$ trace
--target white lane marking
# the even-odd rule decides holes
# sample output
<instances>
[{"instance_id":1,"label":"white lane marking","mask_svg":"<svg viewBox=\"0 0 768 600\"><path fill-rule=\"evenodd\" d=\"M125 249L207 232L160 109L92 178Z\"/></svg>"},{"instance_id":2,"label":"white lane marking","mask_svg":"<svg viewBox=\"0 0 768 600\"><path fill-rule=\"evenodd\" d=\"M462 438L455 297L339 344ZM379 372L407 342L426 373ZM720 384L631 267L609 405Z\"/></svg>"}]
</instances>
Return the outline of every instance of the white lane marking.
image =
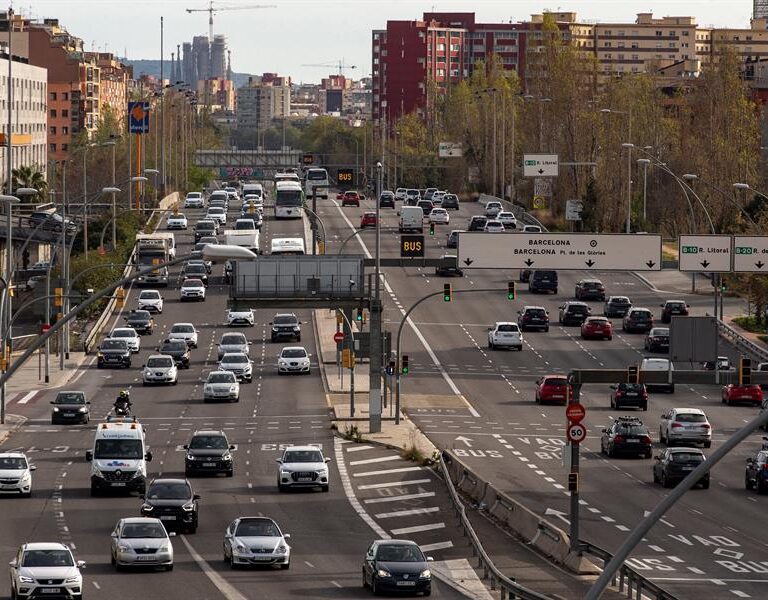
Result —
<instances>
[{"instance_id":1,"label":"white lane marking","mask_svg":"<svg viewBox=\"0 0 768 600\"><path fill-rule=\"evenodd\" d=\"M95 581L92 581L93 586L97 589L101 589L101 587L99 583Z\"/></svg>"},{"instance_id":2,"label":"white lane marking","mask_svg":"<svg viewBox=\"0 0 768 600\"><path fill-rule=\"evenodd\" d=\"M374 448L374 446L368 445L355 445L355 446L347 448L347 452L353 452L365 450Z\"/></svg>"},{"instance_id":3,"label":"white lane marking","mask_svg":"<svg viewBox=\"0 0 768 600\"><path fill-rule=\"evenodd\" d=\"M408 467L393 469L389 469L374 471L369 471L358 473L353 474L353 477L360 477L375 476L380 475L401 473L406 472L421 471L424 467L413 466L415 467Z\"/></svg>"},{"instance_id":4,"label":"white lane marking","mask_svg":"<svg viewBox=\"0 0 768 600\"><path fill-rule=\"evenodd\" d=\"M421 515L433 513L440 511L439 507L426 507L428 508L409 509L375 514L374 517L378 519L392 518L396 518L408 516Z\"/></svg>"},{"instance_id":5,"label":"white lane marking","mask_svg":"<svg viewBox=\"0 0 768 600\"><path fill-rule=\"evenodd\" d=\"M379 526L363 507L355 495L343 456L343 447L338 438L334 438L336 464L345 494L353 509L371 528L381 539L390 539L390 537L384 529Z\"/></svg>"},{"instance_id":6,"label":"white lane marking","mask_svg":"<svg viewBox=\"0 0 768 600\"><path fill-rule=\"evenodd\" d=\"M222 594L228 600L249 600L243 595L232 585L214 569L211 566L194 548L189 542L184 534L181 539L191 556L198 566L213 584Z\"/></svg>"},{"instance_id":7,"label":"white lane marking","mask_svg":"<svg viewBox=\"0 0 768 600\"><path fill-rule=\"evenodd\" d=\"M406 480L402 481L381 483L364 485L359 485L358 488L360 490L375 489L391 487L405 487L409 485L413 485L425 483L429 483L432 481L429 479L418 479L416 480Z\"/></svg>"},{"instance_id":8,"label":"white lane marking","mask_svg":"<svg viewBox=\"0 0 768 600\"><path fill-rule=\"evenodd\" d=\"M33 390L24 395L23 397L18 400L18 404L25 404L27 403L37 394L38 390Z\"/></svg>"},{"instance_id":9,"label":"white lane marking","mask_svg":"<svg viewBox=\"0 0 768 600\"><path fill-rule=\"evenodd\" d=\"M738 597L743 598L747 598L751 597L750 595L742 591L738 590L730 590L732 594L736 595Z\"/></svg>"},{"instance_id":10,"label":"white lane marking","mask_svg":"<svg viewBox=\"0 0 768 600\"><path fill-rule=\"evenodd\" d=\"M422 545L419 546L422 551L427 552L451 548L453 547L453 544L450 540L445 542L438 542L430 544Z\"/></svg>"},{"instance_id":11,"label":"white lane marking","mask_svg":"<svg viewBox=\"0 0 768 600\"><path fill-rule=\"evenodd\" d=\"M333 580L329 582L334 585L334 586L338 588L342 588L343 586L337 582Z\"/></svg>"},{"instance_id":12,"label":"white lane marking","mask_svg":"<svg viewBox=\"0 0 768 600\"><path fill-rule=\"evenodd\" d=\"M315 568L313 564L307 561L304 561L304 562L307 566L311 568Z\"/></svg>"},{"instance_id":13,"label":"white lane marking","mask_svg":"<svg viewBox=\"0 0 768 600\"><path fill-rule=\"evenodd\" d=\"M398 536L404 534L408 534L421 532L426 531L431 531L445 528L445 523L441 522L439 523L435 523L402 528L395 529L391 530L392 534Z\"/></svg>"},{"instance_id":14,"label":"white lane marking","mask_svg":"<svg viewBox=\"0 0 768 600\"><path fill-rule=\"evenodd\" d=\"M369 459L363 459L350 462L350 466L370 464L377 463L395 461L401 461L405 460L398 456L386 456L382 457L378 457Z\"/></svg>"}]
</instances>

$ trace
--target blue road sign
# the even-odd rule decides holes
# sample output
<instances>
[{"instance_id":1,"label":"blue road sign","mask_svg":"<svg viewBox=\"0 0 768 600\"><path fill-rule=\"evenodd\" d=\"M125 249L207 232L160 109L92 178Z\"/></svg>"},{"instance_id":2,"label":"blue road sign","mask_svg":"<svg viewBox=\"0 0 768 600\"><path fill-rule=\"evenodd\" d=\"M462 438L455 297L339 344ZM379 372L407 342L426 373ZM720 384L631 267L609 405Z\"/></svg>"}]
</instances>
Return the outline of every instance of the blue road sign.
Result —
<instances>
[{"instance_id":1,"label":"blue road sign","mask_svg":"<svg viewBox=\"0 0 768 600\"><path fill-rule=\"evenodd\" d=\"M129 133L145 134L149 133L149 102L143 101L128 102Z\"/></svg>"}]
</instances>

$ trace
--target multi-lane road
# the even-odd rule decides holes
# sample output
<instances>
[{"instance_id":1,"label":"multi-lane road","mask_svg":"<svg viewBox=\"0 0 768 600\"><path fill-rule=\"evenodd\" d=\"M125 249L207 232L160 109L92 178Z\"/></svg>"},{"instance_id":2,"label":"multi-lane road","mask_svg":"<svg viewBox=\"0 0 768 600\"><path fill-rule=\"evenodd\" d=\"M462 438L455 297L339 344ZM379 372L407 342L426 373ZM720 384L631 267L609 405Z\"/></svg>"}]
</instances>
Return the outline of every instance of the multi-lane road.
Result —
<instances>
[{"instance_id":1,"label":"multi-lane road","mask_svg":"<svg viewBox=\"0 0 768 600\"><path fill-rule=\"evenodd\" d=\"M534 383L541 375L566 373L573 368L625 368L645 356L642 335L621 333L620 319L612 341L581 341L578 327L562 327L557 324L558 305L573 297L574 284L587 273L561 271L558 296L534 296L518 283L518 300L508 301L505 292L457 295L447 304L439 295L421 306L412 316L414 327L405 328L403 351L410 356L410 373L401 380L409 414L439 447L449 448L490 481L567 530L569 499L561 456L564 443L564 407L534 404ZM641 572L680 597L757 598L768 594L768 542L762 530L768 499L744 489L744 461L760 443L760 434L755 434L713 470L711 489L690 491L636 549L630 562ZM599 454L601 431L619 412L610 409L608 385L584 385L581 398L587 409L588 439L582 444L581 485L581 538L614 551L633 526L669 492L652 482L651 459L607 458ZM720 390L712 386L677 386L675 394L652 393L648 412L636 413L652 431L657 453L659 416L668 407L697 407L705 410L713 426L713 450L756 413L753 407L720 405ZM403 268L386 271L385 326L395 332L405 310L426 294L441 290L444 281L428 269ZM527 304L545 306L552 320L549 333L526 333L523 352L491 351L487 349L487 327L499 320L516 320L518 309ZM588 274L602 279L609 294L629 296L636 305L649 307L658 318L660 302L681 296L656 292L632 273L597 272ZM333 254L359 221L361 212L374 208L369 200L360 209L340 208L331 200L319 208L329 239L326 252ZM464 229L471 215L482 213L482 206L472 203L450 213L451 225L438 226L434 238L427 236L427 256L437 257L446 252L446 234L452 229ZM453 289L492 288L506 289L508 280L517 280L517 271L466 271L465 277L452 279ZM382 209L382 256L398 256L399 250L396 210ZM346 244L344 253L373 253L373 230ZM712 305L709 296L688 296L694 314L703 314ZM736 350L724 344L723 353L736 360ZM602 314L602 304L594 302L592 314Z\"/></svg>"}]
</instances>

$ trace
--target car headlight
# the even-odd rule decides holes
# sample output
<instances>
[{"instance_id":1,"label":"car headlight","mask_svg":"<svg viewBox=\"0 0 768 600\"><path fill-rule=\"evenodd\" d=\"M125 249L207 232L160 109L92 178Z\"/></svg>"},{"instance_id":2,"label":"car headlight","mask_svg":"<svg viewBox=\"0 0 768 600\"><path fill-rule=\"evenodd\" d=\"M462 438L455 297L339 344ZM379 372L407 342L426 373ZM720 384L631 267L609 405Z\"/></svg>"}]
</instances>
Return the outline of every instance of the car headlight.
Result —
<instances>
[{"instance_id":1,"label":"car headlight","mask_svg":"<svg viewBox=\"0 0 768 600\"><path fill-rule=\"evenodd\" d=\"M143 511L149 512L153 510L154 509L153 505L147 503L143 503L141 509Z\"/></svg>"},{"instance_id":2,"label":"car headlight","mask_svg":"<svg viewBox=\"0 0 768 600\"><path fill-rule=\"evenodd\" d=\"M188 454L186 455L186 459L192 461L196 460L196 457L194 455Z\"/></svg>"},{"instance_id":3,"label":"car headlight","mask_svg":"<svg viewBox=\"0 0 768 600\"><path fill-rule=\"evenodd\" d=\"M387 570L383 569L378 569L377 572L377 576L382 578L389 577L391 576L389 572Z\"/></svg>"},{"instance_id":4,"label":"car headlight","mask_svg":"<svg viewBox=\"0 0 768 600\"><path fill-rule=\"evenodd\" d=\"M420 578L430 578L431 576L431 571L428 569L424 569L419 575Z\"/></svg>"},{"instance_id":5,"label":"car headlight","mask_svg":"<svg viewBox=\"0 0 768 600\"><path fill-rule=\"evenodd\" d=\"M53 410L53 412L60 412L60 409L58 407L54 407Z\"/></svg>"},{"instance_id":6,"label":"car headlight","mask_svg":"<svg viewBox=\"0 0 768 600\"><path fill-rule=\"evenodd\" d=\"M30 577L24 576L19 576L19 579L20 583L34 583L35 581L35 579Z\"/></svg>"},{"instance_id":7,"label":"car headlight","mask_svg":"<svg viewBox=\"0 0 768 600\"><path fill-rule=\"evenodd\" d=\"M118 546L118 550L121 552L130 552L133 550L132 549L129 545L121 543Z\"/></svg>"},{"instance_id":8,"label":"car headlight","mask_svg":"<svg viewBox=\"0 0 768 600\"><path fill-rule=\"evenodd\" d=\"M104 354L102 352L98 352L97 354L97 358L103 358L104 356Z\"/></svg>"},{"instance_id":9,"label":"car headlight","mask_svg":"<svg viewBox=\"0 0 768 600\"><path fill-rule=\"evenodd\" d=\"M148 369L145 369L144 374L147 376L151 376L152 372Z\"/></svg>"},{"instance_id":10,"label":"car headlight","mask_svg":"<svg viewBox=\"0 0 768 600\"><path fill-rule=\"evenodd\" d=\"M230 393L235 393L237 391L237 387L233 385L232 385L229 390Z\"/></svg>"},{"instance_id":11,"label":"car headlight","mask_svg":"<svg viewBox=\"0 0 768 600\"><path fill-rule=\"evenodd\" d=\"M272 329L272 331L278 331L278 328L275 326L273 326Z\"/></svg>"},{"instance_id":12,"label":"car headlight","mask_svg":"<svg viewBox=\"0 0 768 600\"><path fill-rule=\"evenodd\" d=\"M296 326L293 328L295 332L296 332L300 331L300 327L298 326Z\"/></svg>"},{"instance_id":13,"label":"car headlight","mask_svg":"<svg viewBox=\"0 0 768 600\"><path fill-rule=\"evenodd\" d=\"M227 461L231 461L232 459L232 457L230 453L227 453L222 456L222 460Z\"/></svg>"},{"instance_id":14,"label":"car headlight","mask_svg":"<svg viewBox=\"0 0 768 600\"><path fill-rule=\"evenodd\" d=\"M79 414L80 413L84 413L87 412L87 408L86 407L82 407L78 409Z\"/></svg>"},{"instance_id":15,"label":"car headlight","mask_svg":"<svg viewBox=\"0 0 768 600\"><path fill-rule=\"evenodd\" d=\"M284 543L280 543L277 547L275 551L276 553L281 554L285 554L287 551L287 547Z\"/></svg>"},{"instance_id":16,"label":"car headlight","mask_svg":"<svg viewBox=\"0 0 768 600\"><path fill-rule=\"evenodd\" d=\"M23 481L27 481L31 479L31 472L28 470L26 470L22 476L21 479Z\"/></svg>"},{"instance_id":17,"label":"car headlight","mask_svg":"<svg viewBox=\"0 0 768 600\"><path fill-rule=\"evenodd\" d=\"M74 575L65 579L64 583L67 584L79 583L81 579L80 575Z\"/></svg>"},{"instance_id":18,"label":"car headlight","mask_svg":"<svg viewBox=\"0 0 768 600\"><path fill-rule=\"evenodd\" d=\"M246 546L239 542L238 542L235 547L235 550L242 553L247 552L247 550L248 550Z\"/></svg>"},{"instance_id":19,"label":"car headlight","mask_svg":"<svg viewBox=\"0 0 768 600\"><path fill-rule=\"evenodd\" d=\"M185 511L190 511L194 510L194 503L192 502L190 502L183 505L182 508Z\"/></svg>"},{"instance_id":20,"label":"car headlight","mask_svg":"<svg viewBox=\"0 0 768 600\"><path fill-rule=\"evenodd\" d=\"M167 542L166 544L163 544L158 550L158 552L162 553L166 553L170 551L170 546Z\"/></svg>"},{"instance_id":21,"label":"car headlight","mask_svg":"<svg viewBox=\"0 0 768 600\"><path fill-rule=\"evenodd\" d=\"M281 469L280 471L280 475L283 476L287 477L290 476L291 472L291 471Z\"/></svg>"}]
</instances>

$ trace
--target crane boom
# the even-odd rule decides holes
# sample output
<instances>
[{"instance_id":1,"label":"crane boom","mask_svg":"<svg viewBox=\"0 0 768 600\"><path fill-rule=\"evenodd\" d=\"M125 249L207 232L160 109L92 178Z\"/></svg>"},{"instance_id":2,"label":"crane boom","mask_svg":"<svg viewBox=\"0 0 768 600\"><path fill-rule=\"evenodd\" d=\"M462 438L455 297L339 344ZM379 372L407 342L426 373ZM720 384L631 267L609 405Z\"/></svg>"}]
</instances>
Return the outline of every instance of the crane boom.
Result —
<instances>
[{"instance_id":1,"label":"crane boom","mask_svg":"<svg viewBox=\"0 0 768 600\"><path fill-rule=\"evenodd\" d=\"M206 12L209 14L209 42L213 42L213 14L223 11L244 10L274 8L278 7L275 5L250 5L214 7L214 0L209 0L209 4L208 8L201 8L197 9L193 8L189 8L185 9L187 13Z\"/></svg>"},{"instance_id":2,"label":"crane boom","mask_svg":"<svg viewBox=\"0 0 768 600\"><path fill-rule=\"evenodd\" d=\"M323 63L309 64L303 64L300 66L309 67L314 67L321 68L334 67L338 69L339 75L345 70L357 69L356 65L345 65L343 58L341 60Z\"/></svg>"}]
</instances>

